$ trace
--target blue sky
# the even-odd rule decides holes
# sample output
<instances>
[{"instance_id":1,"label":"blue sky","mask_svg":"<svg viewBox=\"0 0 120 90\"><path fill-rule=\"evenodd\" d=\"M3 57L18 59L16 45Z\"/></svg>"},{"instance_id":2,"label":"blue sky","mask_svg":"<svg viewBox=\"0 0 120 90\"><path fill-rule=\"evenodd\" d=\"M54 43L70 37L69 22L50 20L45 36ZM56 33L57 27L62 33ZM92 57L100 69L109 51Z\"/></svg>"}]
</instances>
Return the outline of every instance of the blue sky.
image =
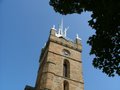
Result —
<instances>
[{"instance_id":1,"label":"blue sky","mask_svg":"<svg viewBox=\"0 0 120 90\"><path fill-rule=\"evenodd\" d=\"M82 39L83 53L82 51L83 71L84 81L85 85L84 86L85 90L120 90L119 81L120 81L120 77L117 76L113 78L108 77L100 71L96 69L93 68L92 63L93 56L89 55L90 50L90 46L86 44L88 37L94 33L94 30L93 30L89 27L87 22L90 18L90 13L84 13L80 15L75 14L71 15L63 16L59 14L54 12L51 6L49 6L49 1L47 0L0 0L0 90L23 90L26 84L33 86L34 86L36 79L39 62L40 51L44 44L47 40L49 35L50 29L52 25L56 25L56 29L62 18L64 19L64 26L69 26L69 31L68 29L67 36L70 38L74 40L77 32Z\"/></svg>"}]
</instances>

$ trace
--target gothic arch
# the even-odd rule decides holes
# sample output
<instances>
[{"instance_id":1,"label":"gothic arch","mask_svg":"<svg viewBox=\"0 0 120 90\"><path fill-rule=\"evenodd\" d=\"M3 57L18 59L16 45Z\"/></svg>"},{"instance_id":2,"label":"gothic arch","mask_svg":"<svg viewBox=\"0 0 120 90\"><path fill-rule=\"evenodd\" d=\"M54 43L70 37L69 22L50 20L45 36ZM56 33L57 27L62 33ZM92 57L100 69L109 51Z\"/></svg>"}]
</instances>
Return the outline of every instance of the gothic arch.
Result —
<instances>
[{"instance_id":1,"label":"gothic arch","mask_svg":"<svg viewBox=\"0 0 120 90\"><path fill-rule=\"evenodd\" d=\"M68 81L64 80L63 85L63 90L69 90L69 85Z\"/></svg>"},{"instance_id":2,"label":"gothic arch","mask_svg":"<svg viewBox=\"0 0 120 90\"><path fill-rule=\"evenodd\" d=\"M69 78L70 78L70 65L69 61L65 59L63 65L63 76Z\"/></svg>"}]
</instances>

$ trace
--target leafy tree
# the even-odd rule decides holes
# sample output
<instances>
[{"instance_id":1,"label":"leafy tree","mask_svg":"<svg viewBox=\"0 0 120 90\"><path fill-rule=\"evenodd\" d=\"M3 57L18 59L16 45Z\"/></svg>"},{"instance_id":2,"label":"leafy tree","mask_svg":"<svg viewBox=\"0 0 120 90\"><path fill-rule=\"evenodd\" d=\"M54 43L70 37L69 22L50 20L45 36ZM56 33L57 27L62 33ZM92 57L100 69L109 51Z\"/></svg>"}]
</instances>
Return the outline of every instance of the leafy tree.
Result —
<instances>
[{"instance_id":1,"label":"leafy tree","mask_svg":"<svg viewBox=\"0 0 120 90\"><path fill-rule=\"evenodd\" d=\"M50 0L50 5L53 6L54 10L59 13L64 15L76 13L80 14L83 12L88 11L93 13L91 15L92 19L88 21L89 25L97 32L95 34L91 36L87 42L91 47L91 49L90 54L94 54L95 56L95 58L93 60L93 65L95 68L99 68L101 70L109 76L113 76L116 74L120 75L120 1L118 0Z\"/></svg>"}]
</instances>

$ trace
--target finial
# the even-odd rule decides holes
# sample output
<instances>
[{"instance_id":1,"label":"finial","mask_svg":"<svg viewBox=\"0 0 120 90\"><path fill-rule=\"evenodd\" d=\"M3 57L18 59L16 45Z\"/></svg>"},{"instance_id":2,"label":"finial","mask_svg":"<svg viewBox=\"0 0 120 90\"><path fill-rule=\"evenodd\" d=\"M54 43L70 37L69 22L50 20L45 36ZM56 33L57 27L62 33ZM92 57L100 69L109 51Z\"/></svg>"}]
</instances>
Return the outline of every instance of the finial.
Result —
<instances>
[{"instance_id":1,"label":"finial","mask_svg":"<svg viewBox=\"0 0 120 90\"><path fill-rule=\"evenodd\" d=\"M63 32L63 17L61 20L61 29Z\"/></svg>"},{"instance_id":2,"label":"finial","mask_svg":"<svg viewBox=\"0 0 120 90\"><path fill-rule=\"evenodd\" d=\"M59 35L63 35L63 20L62 18L60 25L59 24L59 28L58 31L59 29L58 33Z\"/></svg>"},{"instance_id":3,"label":"finial","mask_svg":"<svg viewBox=\"0 0 120 90\"><path fill-rule=\"evenodd\" d=\"M76 38L80 40L81 41L83 39L79 38L79 35L77 34L76 33Z\"/></svg>"},{"instance_id":4,"label":"finial","mask_svg":"<svg viewBox=\"0 0 120 90\"><path fill-rule=\"evenodd\" d=\"M56 30L55 29L55 25L53 25L52 29Z\"/></svg>"},{"instance_id":5,"label":"finial","mask_svg":"<svg viewBox=\"0 0 120 90\"><path fill-rule=\"evenodd\" d=\"M68 36L67 35L67 31L69 28L68 26L66 29L65 27L64 33L64 37Z\"/></svg>"}]
</instances>

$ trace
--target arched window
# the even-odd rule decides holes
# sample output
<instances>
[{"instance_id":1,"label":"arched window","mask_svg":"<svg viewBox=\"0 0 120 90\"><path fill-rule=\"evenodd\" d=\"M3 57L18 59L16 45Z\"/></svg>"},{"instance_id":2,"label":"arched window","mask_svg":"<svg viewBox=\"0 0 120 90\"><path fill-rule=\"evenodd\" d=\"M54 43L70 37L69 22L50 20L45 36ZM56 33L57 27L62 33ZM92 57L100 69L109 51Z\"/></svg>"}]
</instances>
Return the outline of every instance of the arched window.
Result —
<instances>
[{"instance_id":1,"label":"arched window","mask_svg":"<svg viewBox=\"0 0 120 90\"><path fill-rule=\"evenodd\" d=\"M68 77L69 79L70 75L70 64L68 60L64 60L63 67L63 75L64 77Z\"/></svg>"},{"instance_id":2,"label":"arched window","mask_svg":"<svg viewBox=\"0 0 120 90\"><path fill-rule=\"evenodd\" d=\"M63 88L65 89L62 90L69 90L69 83L66 81L64 81L63 86L64 84Z\"/></svg>"}]
</instances>

